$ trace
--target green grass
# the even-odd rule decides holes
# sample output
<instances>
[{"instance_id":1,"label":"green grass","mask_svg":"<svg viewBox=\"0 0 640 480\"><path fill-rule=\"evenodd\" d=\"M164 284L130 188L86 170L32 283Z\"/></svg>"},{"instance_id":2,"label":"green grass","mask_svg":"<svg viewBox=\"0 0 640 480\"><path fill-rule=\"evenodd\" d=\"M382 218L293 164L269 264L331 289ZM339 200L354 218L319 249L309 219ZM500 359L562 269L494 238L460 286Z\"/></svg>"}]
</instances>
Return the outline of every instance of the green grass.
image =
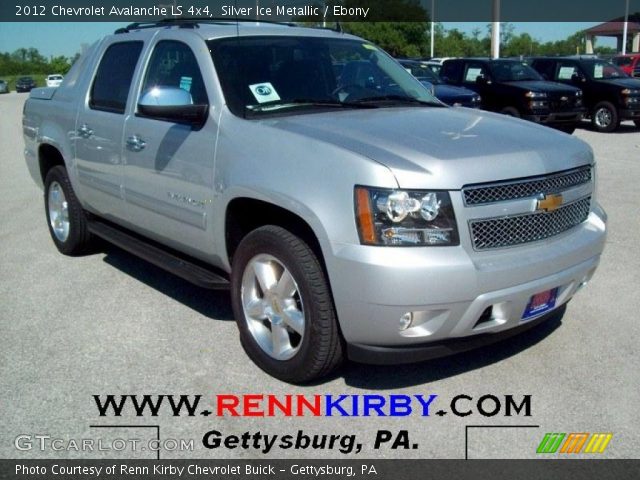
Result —
<instances>
[{"instance_id":1,"label":"green grass","mask_svg":"<svg viewBox=\"0 0 640 480\"><path fill-rule=\"evenodd\" d=\"M40 74L26 74L24 75L0 75L0 79L8 82L10 91L15 91L15 84L17 80L22 77L29 76L33 78L36 81L37 87L42 87L46 86L46 75Z\"/></svg>"}]
</instances>

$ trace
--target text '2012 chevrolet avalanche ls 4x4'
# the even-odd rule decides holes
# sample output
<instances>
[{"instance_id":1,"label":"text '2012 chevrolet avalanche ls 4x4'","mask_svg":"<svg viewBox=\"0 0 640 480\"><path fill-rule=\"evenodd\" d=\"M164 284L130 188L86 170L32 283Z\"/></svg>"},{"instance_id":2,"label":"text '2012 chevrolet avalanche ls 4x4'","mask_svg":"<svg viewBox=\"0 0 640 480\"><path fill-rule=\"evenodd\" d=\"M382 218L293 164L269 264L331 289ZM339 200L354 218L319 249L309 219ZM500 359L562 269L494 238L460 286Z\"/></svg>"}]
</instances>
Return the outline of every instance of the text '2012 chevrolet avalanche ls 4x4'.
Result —
<instances>
[{"instance_id":1,"label":"text '2012 chevrolet avalanche ls 4x4'","mask_svg":"<svg viewBox=\"0 0 640 480\"><path fill-rule=\"evenodd\" d=\"M421 361L505 338L563 312L565 303L594 275L605 241L606 217L595 197L595 164L591 148L576 138L535 124L487 112L445 106L397 62L370 42L343 33L288 25L229 21L205 22L167 21L156 24L134 24L95 44L75 65L58 89L36 89L25 104L23 123L27 163L34 180L43 187L47 222L54 243L63 254L72 255L85 251L94 236L103 238L203 287L229 288L242 344L250 358L267 373L289 382L305 382L332 372L345 358L372 363Z\"/></svg>"}]
</instances>

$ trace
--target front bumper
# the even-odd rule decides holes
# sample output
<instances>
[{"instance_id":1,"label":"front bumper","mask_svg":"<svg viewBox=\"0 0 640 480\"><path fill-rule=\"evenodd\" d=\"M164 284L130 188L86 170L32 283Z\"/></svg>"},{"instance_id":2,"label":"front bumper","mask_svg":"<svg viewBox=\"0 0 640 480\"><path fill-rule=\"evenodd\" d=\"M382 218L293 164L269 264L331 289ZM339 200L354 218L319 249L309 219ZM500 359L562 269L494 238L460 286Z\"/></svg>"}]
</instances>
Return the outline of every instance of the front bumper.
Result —
<instances>
[{"instance_id":1,"label":"front bumper","mask_svg":"<svg viewBox=\"0 0 640 480\"><path fill-rule=\"evenodd\" d=\"M620 119L625 120L625 119L634 120L640 120L640 109L624 109L620 110Z\"/></svg>"},{"instance_id":2,"label":"front bumper","mask_svg":"<svg viewBox=\"0 0 640 480\"><path fill-rule=\"evenodd\" d=\"M541 324L549 321L561 319L566 309L566 304L517 327L495 333L480 334L468 337L454 338L420 345L401 347L386 347L351 344L346 345L349 359L356 362L377 365L383 365L413 363L449 356L490 345L521 334L526 331Z\"/></svg>"},{"instance_id":3,"label":"front bumper","mask_svg":"<svg viewBox=\"0 0 640 480\"><path fill-rule=\"evenodd\" d=\"M577 111L536 114L538 113L522 115L522 118L536 123L545 124L567 124L580 122L584 117L586 110L577 110Z\"/></svg>"},{"instance_id":4,"label":"front bumper","mask_svg":"<svg viewBox=\"0 0 640 480\"><path fill-rule=\"evenodd\" d=\"M606 215L597 205L581 225L556 237L517 247L475 253L461 231L461 245L457 247L371 247L356 245L337 245L331 258L326 259L335 302L342 332L354 358L359 358L358 351L375 351L389 354L392 359L399 352L392 353L393 349L420 348L446 340L509 331L533 322L537 318L521 320L531 296L558 287L556 310L570 300L577 291L589 281L597 267L606 237ZM413 322L407 330L400 330L400 317L412 311Z\"/></svg>"}]
</instances>

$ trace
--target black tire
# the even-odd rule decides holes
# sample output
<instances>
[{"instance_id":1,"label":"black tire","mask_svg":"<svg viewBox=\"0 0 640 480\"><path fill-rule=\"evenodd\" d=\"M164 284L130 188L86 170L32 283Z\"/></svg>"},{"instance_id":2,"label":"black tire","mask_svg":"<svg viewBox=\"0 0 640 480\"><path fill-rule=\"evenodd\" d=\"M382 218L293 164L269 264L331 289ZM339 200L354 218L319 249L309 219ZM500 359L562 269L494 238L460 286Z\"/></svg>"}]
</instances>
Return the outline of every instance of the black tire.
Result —
<instances>
[{"instance_id":1,"label":"black tire","mask_svg":"<svg viewBox=\"0 0 640 480\"><path fill-rule=\"evenodd\" d=\"M281 227L269 225L257 229L248 234L240 243L234 255L231 282L232 306L240 334L240 338L243 348L254 363L269 375L289 383L304 383L326 376L340 365L343 359L343 343L328 283L319 260L311 249L303 240ZM296 353L289 359L278 359L269 354L259 343L249 325L256 321L245 314L243 303L243 280L250 279L253 271L249 263L264 256L273 257L275 265L286 268L293 278L301 301L304 323L304 334L300 337ZM272 322L271 318L265 318L262 322L265 331L273 332ZM268 305L267 295L256 285L256 291L262 292L262 298ZM288 330L289 339L294 338L295 332Z\"/></svg>"},{"instance_id":2,"label":"black tire","mask_svg":"<svg viewBox=\"0 0 640 480\"><path fill-rule=\"evenodd\" d=\"M591 120L593 128L597 131L607 133L615 131L620 126L620 119L616 107L611 103L607 101L602 101L595 106L591 113Z\"/></svg>"},{"instance_id":3,"label":"black tire","mask_svg":"<svg viewBox=\"0 0 640 480\"><path fill-rule=\"evenodd\" d=\"M514 107L504 107L500 112L501 114L506 115L517 118L521 118L521 115L518 110Z\"/></svg>"},{"instance_id":4,"label":"black tire","mask_svg":"<svg viewBox=\"0 0 640 480\"><path fill-rule=\"evenodd\" d=\"M74 192L65 167L61 166L55 166L48 171L45 180L44 197L46 218L50 234L55 245L60 252L66 255L74 256L86 253L90 250L93 238L88 229L86 215ZM69 226L66 238L61 238L55 233L50 216L50 193L52 186L57 189L56 184L60 187L64 195L64 199L67 205L68 219Z\"/></svg>"},{"instance_id":5,"label":"black tire","mask_svg":"<svg viewBox=\"0 0 640 480\"><path fill-rule=\"evenodd\" d=\"M636 127L640 128L640 120L634 120L634 122L636 126Z\"/></svg>"}]
</instances>

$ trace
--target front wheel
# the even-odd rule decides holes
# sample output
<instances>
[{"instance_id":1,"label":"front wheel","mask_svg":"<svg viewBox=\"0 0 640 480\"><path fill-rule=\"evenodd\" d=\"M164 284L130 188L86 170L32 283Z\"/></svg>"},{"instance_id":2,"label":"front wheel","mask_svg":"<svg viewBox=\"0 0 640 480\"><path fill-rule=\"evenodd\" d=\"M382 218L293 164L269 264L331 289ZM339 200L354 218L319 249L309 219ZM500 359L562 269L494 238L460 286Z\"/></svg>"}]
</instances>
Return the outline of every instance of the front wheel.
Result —
<instances>
[{"instance_id":1,"label":"front wheel","mask_svg":"<svg viewBox=\"0 0 640 480\"><path fill-rule=\"evenodd\" d=\"M88 229L85 213L74 192L66 170L63 166L57 166L50 169L45 178L45 211L50 234L58 250L65 255L78 255L88 251L92 241L92 237Z\"/></svg>"},{"instance_id":2,"label":"front wheel","mask_svg":"<svg viewBox=\"0 0 640 480\"><path fill-rule=\"evenodd\" d=\"M303 383L325 376L342 364L343 347L329 286L322 267L314 252L304 241L287 230L277 226L264 226L248 234L239 245L234 256L231 280L232 304L243 347L254 363L267 373L281 380L292 383Z\"/></svg>"},{"instance_id":3,"label":"front wheel","mask_svg":"<svg viewBox=\"0 0 640 480\"><path fill-rule=\"evenodd\" d=\"M620 126L620 121L616 107L611 102L604 101L597 104L594 109L591 116L593 126L597 131L606 133L615 131Z\"/></svg>"}]
</instances>

